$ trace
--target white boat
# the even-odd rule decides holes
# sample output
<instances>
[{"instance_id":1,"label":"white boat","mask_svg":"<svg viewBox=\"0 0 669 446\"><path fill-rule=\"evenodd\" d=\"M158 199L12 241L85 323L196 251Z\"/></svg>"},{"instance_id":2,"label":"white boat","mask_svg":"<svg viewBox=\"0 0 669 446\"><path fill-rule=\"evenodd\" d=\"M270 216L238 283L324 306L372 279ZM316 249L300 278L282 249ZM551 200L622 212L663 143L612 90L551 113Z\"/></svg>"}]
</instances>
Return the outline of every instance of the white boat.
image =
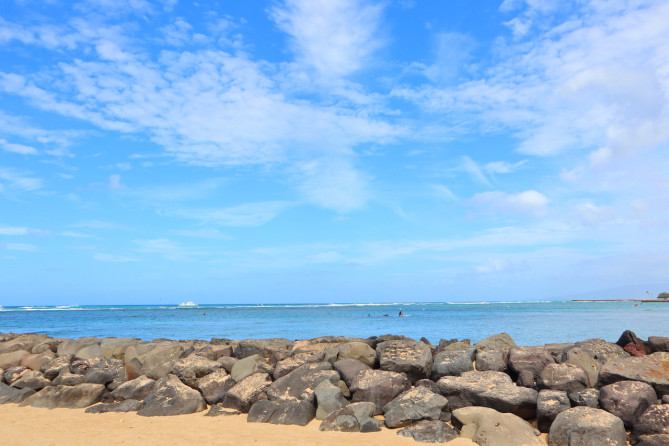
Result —
<instances>
[{"instance_id":1,"label":"white boat","mask_svg":"<svg viewBox=\"0 0 669 446\"><path fill-rule=\"evenodd\" d=\"M183 302L179 304L179 307L196 307L197 305L197 304L191 301L187 301L189 302Z\"/></svg>"}]
</instances>

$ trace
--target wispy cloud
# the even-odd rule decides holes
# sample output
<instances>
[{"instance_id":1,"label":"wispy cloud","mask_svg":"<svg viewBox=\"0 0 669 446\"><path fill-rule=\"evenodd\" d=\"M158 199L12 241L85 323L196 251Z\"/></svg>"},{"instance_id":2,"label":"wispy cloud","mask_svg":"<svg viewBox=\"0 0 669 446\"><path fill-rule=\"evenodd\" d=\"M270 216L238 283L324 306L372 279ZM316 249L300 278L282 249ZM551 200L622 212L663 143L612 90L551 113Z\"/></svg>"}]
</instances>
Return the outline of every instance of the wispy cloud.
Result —
<instances>
[{"instance_id":1,"label":"wispy cloud","mask_svg":"<svg viewBox=\"0 0 669 446\"><path fill-rule=\"evenodd\" d=\"M6 186L10 189L17 189L25 191L33 191L42 188L42 179L31 176L25 172L10 168L0 166L0 181L3 181ZM4 183L0 182L0 186Z\"/></svg>"},{"instance_id":2,"label":"wispy cloud","mask_svg":"<svg viewBox=\"0 0 669 446\"><path fill-rule=\"evenodd\" d=\"M111 230L127 230L124 226L117 223L99 220L87 220L72 224L71 227L80 228L92 229Z\"/></svg>"},{"instance_id":3,"label":"wispy cloud","mask_svg":"<svg viewBox=\"0 0 669 446\"><path fill-rule=\"evenodd\" d=\"M173 211L160 211L161 214L178 217L197 220L203 223L208 224L243 227L254 227L261 226L268 223L282 213L295 205L294 203L281 201L269 201L265 202L248 203L221 209L185 209Z\"/></svg>"},{"instance_id":4,"label":"wispy cloud","mask_svg":"<svg viewBox=\"0 0 669 446\"><path fill-rule=\"evenodd\" d=\"M0 147L6 151L23 155L34 155L38 154L38 150L33 147L27 146L21 144L11 143L4 139L0 139Z\"/></svg>"},{"instance_id":5,"label":"wispy cloud","mask_svg":"<svg viewBox=\"0 0 669 446\"><path fill-rule=\"evenodd\" d=\"M42 230L25 227L0 227L0 235L13 236L22 236L27 235L42 236L49 235L51 232Z\"/></svg>"},{"instance_id":6,"label":"wispy cloud","mask_svg":"<svg viewBox=\"0 0 669 446\"><path fill-rule=\"evenodd\" d=\"M534 190L530 190L515 194L510 194L499 191L492 191L480 193L475 195L466 202L476 209L478 213L489 215L507 215L511 214L530 215L538 216L546 214L549 200L546 196Z\"/></svg>"},{"instance_id":7,"label":"wispy cloud","mask_svg":"<svg viewBox=\"0 0 669 446\"><path fill-rule=\"evenodd\" d=\"M34 245L30 244L20 243L0 243L0 250L19 251L27 252L31 252L38 251L38 247Z\"/></svg>"},{"instance_id":8,"label":"wispy cloud","mask_svg":"<svg viewBox=\"0 0 669 446\"><path fill-rule=\"evenodd\" d=\"M94 259L99 261L117 263L134 262L139 261L139 259L132 257L121 255L108 254L102 253L98 253L93 256Z\"/></svg>"}]
</instances>

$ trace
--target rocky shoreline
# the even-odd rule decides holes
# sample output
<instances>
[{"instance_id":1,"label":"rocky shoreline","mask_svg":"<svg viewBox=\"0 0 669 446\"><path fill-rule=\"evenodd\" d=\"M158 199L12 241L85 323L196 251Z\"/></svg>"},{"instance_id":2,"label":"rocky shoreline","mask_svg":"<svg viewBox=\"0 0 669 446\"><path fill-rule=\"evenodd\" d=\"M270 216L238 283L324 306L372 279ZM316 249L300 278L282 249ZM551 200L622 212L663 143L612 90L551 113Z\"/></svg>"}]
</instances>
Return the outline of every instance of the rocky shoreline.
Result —
<instances>
[{"instance_id":1,"label":"rocky shoreline","mask_svg":"<svg viewBox=\"0 0 669 446\"><path fill-rule=\"evenodd\" d=\"M424 338L418 341L401 336L387 335L367 339L327 337L305 340L269 339L186 341L103 338L55 339L40 334L0 334L0 404L17 403L23 406L85 408L89 413L134 412L143 416L166 416L206 411L211 416L247 413L247 421L253 422L304 426L315 418L321 421L320 430L373 433L383 426L421 442L445 442L460 436L484 445L545 445L538 433L548 433L548 445L621 445L646 446L669 445L669 337L652 337L643 341L627 330L616 343L593 339L574 343L537 346L517 346L508 334L498 334L472 344L467 340L443 340L433 346Z\"/></svg>"}]
</instances>

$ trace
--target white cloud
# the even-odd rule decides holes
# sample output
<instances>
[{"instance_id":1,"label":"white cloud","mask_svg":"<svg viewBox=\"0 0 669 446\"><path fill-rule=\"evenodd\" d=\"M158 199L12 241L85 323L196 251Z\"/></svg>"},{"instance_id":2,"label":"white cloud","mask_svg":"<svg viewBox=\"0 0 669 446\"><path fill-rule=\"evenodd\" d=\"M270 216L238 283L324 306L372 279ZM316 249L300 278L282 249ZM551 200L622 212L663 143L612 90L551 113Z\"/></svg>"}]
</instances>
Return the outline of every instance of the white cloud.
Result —
<instances>
[{"instance_id":1,"label":"white cloud","mask_svg":"<svg viewBox=\"0 0 669 446\"><path fill-rule=\"evenodd\" d=\"M0 146L6 151L24 155L35 155L39 152L33 147L20 144L11 143L3 139L0 139Z\"/></svg>"},{"instance_id":2,"label":"white cloud","mask_svg":"<svg viewBox=\"0 0 669 446\"><path fill-rule=\"evenodd\" d=\"M20 189L26 191L31 191L39 189L42 187L42 180L39 178L32 177L22 172L12 168L0 167L0 181L4 181L6 186L13 189Z\"/></svg>"},{"instance_id":3,"label":"white cloud","mask_svg":"<svg viewBox=\"0 0 669 446\"><path fill-rule=\"evenodd\" d=\"M106 254L102 253L98 253L92 257L96 260L106 262L121 263L130 262L134 262L138 261L138 259L131 257L120 255Z\"/></svg>"},{"instance_id":4,"label":"white cloud","mask_svg":"<svg viewBox=\"0 0 669 446\"><path fill-rule=\"evenodd\" d=\"M34 245L21 243L0 243L0 249L14 251L33 252L38 250L38 247Z\"/></svg>"},{"instance_id":5,"label":"white cloud","mask_svg":"<svg viewBox=\"0 0 669 446\"><path fill-rule=\"evenodd\" d=\"M97 220L86 220L70 225L70 226L78 228L94 229L109 230L122 230L126 229L125 227L116 223L112 222Z\"/></svg>"},{"instance_id":6,"label":"white cloud","mask_svg":"<svg viewBox=\"0 0 669 446\"><path fill-rule=\"evenodd\" d=\"M515 163L511 163L504 161L500 161L487 163L484 167L485 171L490 174L504 174L513 173L525 164L526 164L528 160L522 160Z\"/></svg>"},{"instance_id":7,"label":"white cloud","mask_svg":"<svg viewBox=\"0 0 669 446\"><path fill-rule=\"evenodd\" d=\"M123 190L127 187L121 183L121 179L120 175L116 174L109 176L109 180L107 186L108 189L114 191Z\"/></svg>"},{"instance_id":8,"label":"white cloud","mask_svg":"<svg viewBox=\"0 0 669 446\"><path fill-rule=\"evenodd\" d=\"M282 201L268 201L264 202L248 203L226 208L218 209L186 209L174 211L160 211L161 214L165 215L198 220L205 224L213 224L226 226L249 227L254 227L261 226L268 223L282 213L294 205L294 203Z\"/></svg>"},{"instance_id":9,"label":"white cloud","mask_svg":"<svg viewBox=\"0 0 669 446\"><path fill-rule=\"evenodd\" d=\"M369 195L366 185L365 177L350 165L348 159L338 158L321 159L300 165L300 188L308 202L342 213L350 212L361 208L367 200Z\"/></svg>"},{"instance_id":10,"label":"white cloud","mask_svg":"<svg viewBox=\"0 0 669 446\"><path fill-rule=\"evenodd\" d=\"M480 193L475 195L466 202L476 208L480 213L492 215L501 214L515 214L541 216L546 214L549 201L547 197L533 189L516 194L510 194L499 191L492 191Z\"/></svg>"},{"instance_id":11,"label":"white cloud","mask_svg":"<svg viewBox=\"0 0 669 446\"><path fill-rule=\"evenodd\" d=\"M449 200L450 201L455 201L457 200L457 196L447 187L442 185L435 184L430 186L431 188L440 198Z\"/></svg>"},{"instance_id":12,"label":"white cloud","mask_svg":"<svg viewBox=\"0 0 669 446\"><path fill-rule=\"evenodd\" d=\"M472 179L484 185L490 185L490 182L486 176L482 171L479 165L468 156L463 156L461 159L460 169L463 171L469 173Z\"/></svg>"},{"instance_id":13,"label":"white cloud","mask_svg":"<svg viewBox=\"0 0 669 446\"><path fill-rule=\"evenodd\" d=\"M31 235L36 236L42 236L49 235L50 232L42 230L24 227L0 227L0 235L15 236Z\"/></svg>"}]
</instances>

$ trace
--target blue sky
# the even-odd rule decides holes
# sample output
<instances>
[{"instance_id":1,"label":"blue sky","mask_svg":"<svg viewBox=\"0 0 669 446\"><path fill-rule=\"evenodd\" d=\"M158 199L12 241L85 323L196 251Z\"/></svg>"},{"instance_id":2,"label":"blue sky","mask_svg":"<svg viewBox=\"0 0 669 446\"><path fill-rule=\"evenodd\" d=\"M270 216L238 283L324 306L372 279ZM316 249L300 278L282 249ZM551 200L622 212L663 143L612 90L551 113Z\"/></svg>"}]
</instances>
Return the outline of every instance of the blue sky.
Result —
<instances>
[{"instance_id":1,"label":"blue sky","mask_svg":"<svg viewBox=\"0 0 669 446\"><path fill-rule=\"evenodd\" d=\"M642 297L669 289L669 7L668 1L416 1L294 0L259 2L149 0L5 0L0 11L0 305L157 303L378 302Z\"/></svg>"}]
</instances>

